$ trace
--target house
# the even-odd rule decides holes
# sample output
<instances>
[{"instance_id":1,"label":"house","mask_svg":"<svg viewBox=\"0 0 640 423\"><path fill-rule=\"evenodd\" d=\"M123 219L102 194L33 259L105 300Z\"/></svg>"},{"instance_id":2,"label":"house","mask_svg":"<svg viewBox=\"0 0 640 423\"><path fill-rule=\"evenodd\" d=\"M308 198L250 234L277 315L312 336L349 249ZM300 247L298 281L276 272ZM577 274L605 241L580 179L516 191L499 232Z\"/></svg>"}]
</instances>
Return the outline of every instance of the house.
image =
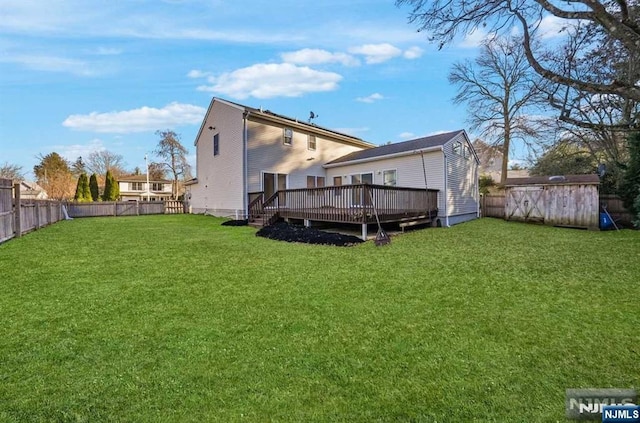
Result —
<instances>
[{"instance_id":1,"label":"house","mask_svg":"<svg viewBox=\"0 0 640 423\"><path fill-rule=\"evenodd\" d=\"M169 199L172 194L172 182L168 180L153 178L148 180L147 185L147 175L131 175L119 177L117 181L119 185L120 197L120 201L161 201Z\"/></svg>"},{"instance_id":2,"label":"house","mask_svg":"<svg viewBox=\"0 0 640 423\"><path fill-rule=\"evenodd\" d=\"M503 154L498 147L489 144L479 139L477 139L472 143L479 160L479 176L488 176L492 178L494 182L498 183L501 181L502 167L502 162ZM507 178L521 178L529 176L529 169L509 169L507 172Z\"/></svg>"},{"instance_id":3,"label":"house","mask_svg":"<svg viewBox=\"0 0 640 423\"><path fill-rule=\"evenodd\" d=\"M26 181L20 181L20 193L21 199L44 200L48 199L48 195L46 191L41 186L34 182Z\"/></svg>"},{"instance_id":4,"label":"house","mask_svg":"<svg viewBox=\"0 0 640 423\"><path fill-rule=\"evenodd\" d=\"M299 219L310 225L311 220L361 224L366 237L366 225L375 222L375 213L384 222L398 222L407 219L432 219L446 226L478 217L478 159L464 130L392 144L377 146L358 138L265 110L245 106L217 98L213 98L195 141L197 161L196 178L185 184L191 199L191 211L236 219L268 215L266 221L273 218Z\"/></svg>"},{"instance_id":5,"label":"house","mask_svg":"<svg viewBox=\"0 0 640 423\"><path fill-rule=\"evenodd\" d=\"M322 165L352 152L374 147L374 145L352 136L343 134L310 123L289 118L269 111L248 107L213 97L195 141L197 174L195 179L185 184L191 196L192 213L205 213L238 219L247 217L249 203L259 195L267 198L277 191L293 188L319 187L326 185L326 171Z\"/></svg>"}]
</instances>

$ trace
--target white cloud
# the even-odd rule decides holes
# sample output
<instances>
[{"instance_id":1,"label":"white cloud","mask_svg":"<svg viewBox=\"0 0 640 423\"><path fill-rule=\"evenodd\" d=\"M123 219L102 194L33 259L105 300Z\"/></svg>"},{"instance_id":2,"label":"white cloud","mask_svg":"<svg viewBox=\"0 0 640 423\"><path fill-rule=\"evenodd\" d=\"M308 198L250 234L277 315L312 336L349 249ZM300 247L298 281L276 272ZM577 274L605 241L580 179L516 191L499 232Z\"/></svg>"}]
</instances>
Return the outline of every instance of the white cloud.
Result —
<instances>
[{"instance_id":1,"label":"white cloud","mask_svg":"<svg viewBox=\"0 0 640 423\"><path fill-rule=\"evenodd\" d=\"M87 115L70 115L62 124L66 127L76 130L90 131L102 133L127 133L153 131L188 124L197 124L201 122L207 109L198 106L173 102L160 109L145 106L140 108L126 111L118 111L103 113L93 112Z\"/></svg>"},{"instance_id":2,"label":"white cloud","mask_svg":"<svg viewBox=\"0 0 640 423\"><path fill-rule=\"evenodd\" d=\"M372 103L378 100L381 100L385 98L384 96L378 93L374 93L366 97L360 97L356 98L356 101L367 103Z\"/></svg>"},{"instance_id":3,"label":"white cloud","mask_svg":"<svg viewBox=\"0 0 640 423\"><path fill-rule=\"evenodd\" d=\"M358 66L361 62L351 55L339 52L333 53L326 50L305 48L297 51L282 53L281 56L283 60L288 63L303 65L309 65L331 63L339 63L345 66Z\"/></svg>"},{"instance_id":4,"label":"white cloud","mask_svg":"<svg viewBox=\"0 0 640 423\"><path fill-rule=\"evenodd\" d=\"M0 62L13 63L20 65L26 68L38 71L67 73L79 76L93 76L98 75L103 72L93 68L87 63L80 60L48 55L32 55L12 54L0 55Z\"/></svg>"},{"instance_id":5,"label":"white cloud","mask_svg":"<svg viewBox=\"0 0 640 423\"><path fill-rule=\"evenodd\" d=\"M53 146L53 150L57 152L66 159L71 161L75 161L80 156L85 159L93 152L106 150L102 140L95 138L84 144L60 145Z\"/></svg>"},{"instance_id":6,"label":"white cloud","mask_svg":"<svg viewBox=\"0 0 640 423\"><path fill-rule=\"evenodd\" d=\"M195 69L188 72L187 77L190 78L196 79L199 78L204 78L210 76L211 74L212 73L203 71Z\"/></svg>"},{"instance_id":7,"label":"white cloud","mask_svg":"<svg viewBox=\"0 0 640 423\"><path fill-rule=\"evenodd\" d=\"M489 33L479 28L475 28L467 34L461 42L460 41L459 47L466 48L475 48L481 46L483 42L491 38L493 38L497 35L494 33Z\"/></svg>"},{"instance_id":8,"label":"white cloud","mask_svg":"<svg viewBox=\"0 0 640 423\"><path fill-rule=\"evenodd\" d=\"M408 48L403 54L403 58L411 60L419 58L423 55L424 51L422 48L415 46Z\"/></svg>"},{"instance_id":9,"label":"white cloud","mask_svg":"<svg viewBox=\"0 0 640 423\"><path fill-rule=\"evenodd\" d=\"M367 64L376 64L381 63L402 55L402 50L388 43L383 43L381 44L366 44L361 46L349 48L349 52L353 54L359 54L365 56L365 60Z\"/></svg>"},{"instance_id":10,"label":"white cloud","mask_svg":"<svg viewBox=\"0 0 640 423\"><path fill-rule=\"evenodd\" d=\"M563 30L566 28L568 24L567 20L552 15L548 15L543 18L540 22L538 29L540 34L543 39L548 39L557 37L562 35Z\"/></svg>"},{"instance_id":11,"label":"white cloud","mask_svg":"<svg viewBox=\"0 0 640 423\"><path fill-rule=\"evenodd\" d=\"M399 134L399 137L402 139L411 139L416 137L416 135L414 133L410 132L403 132Z\"/></svg>"},{"instance_id":12,"label":"white cloud","mask_svg":"<svg viewBox=\"0 0 640 423\"><path fill-rule=\"evenodd\" d=\"M336 73L319 71L306 67L302 67L287 63L280 64L256 64L214 77L210 77L209 82L214 85L197 87L199 91L215 92L241 99L252 97L263 99L277 97L298 97L306 93L330 91L337 89L338 83L342 80L342 76Z\"/></svg>"}]
</instances>

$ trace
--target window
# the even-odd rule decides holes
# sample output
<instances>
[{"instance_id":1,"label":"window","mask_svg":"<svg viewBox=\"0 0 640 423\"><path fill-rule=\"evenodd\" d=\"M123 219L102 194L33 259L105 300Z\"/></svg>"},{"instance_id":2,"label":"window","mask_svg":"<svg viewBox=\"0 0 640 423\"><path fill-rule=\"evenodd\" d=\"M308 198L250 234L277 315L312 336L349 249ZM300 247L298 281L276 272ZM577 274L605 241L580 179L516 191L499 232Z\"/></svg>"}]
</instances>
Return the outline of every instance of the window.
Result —
<instances>
[{"instance_id":1,"label":"window","mask_svg":"<svg viewBox=\"0 0 640 423\"><path fill-rule=\"evenodd\" d=\"M383 173L383 185L388 186L396 186L397 182L397 172L394 168L394 170L384 170Z\"/></svg>"},{"instance_id":2,"label":"window","mask_svg":"<svg viewBox=\"0 0 640 423\"><path fill-rule=\"evenodd\" d=\"M284 128L283 137L283 144L286 145L291 146L292 144L293 136L293 132L291 128Z\"/></svg>"},{"instance_id":3,"label":"window","mask_svg":"<svg viewBox=\"0 0 640 423\"><path fill-rule=\"evenodd\" d=\"M325 186L325 177L319 176L314 176L308 175L307 178L307 188L321 188ZM317 195L321 195L321 193L317 193ZM308 194L312 195L312 192Z\"/></svg>"},{"instance_id":4,"label":"window","mask_svg":"<svg viewBox=\"0 0 640 423\"><path fill-rule=\"evenodd\" d=\"M314 135L308 135L307 142L308 146L308 150L316 151L316 136Z\"/></svg>"},{"instance_id":5,"label":"window","mask_svg":"<svg viewBox=\"0 0 640 423\"><path fill-rule=\"evenodd\" d=\"M131 182L130 181L129 186L130 191L141 191L143 190L143 186L142 182Z\"/></svg>"},{"instance_id":6,"label":"window","mask_svg":"<svg viewBox=\"0 0 640 423\"><path fill-rule=\"evenodd\" d=\"M453 153L458 155L462 155L462 145L460 142L456 142L454 143L453 144Z\"/></svg>"},{"instance_id":7,"label":"window","mask_svg":"<svg viewBox=\"0 0 640 423\"><path fill-rule=\"evenodd\" d=\"M213 155L215 156L219 155L219 134L215 134L213 137Z\"/></svg>"},{"instance_id":8,"label":"window","mask_svg":"<svg viewBox=\"0 0 640 423\"><path fill-rule=\"evenodd\" d=\"M464 157L468 159L471 155L471 153L470 149L466 144L464 147Z\"/></svg>"},{"instance_id":9,"label":"window","mask_svg":"<svg viewBox=\"0 0 640 423\"><path fill-rule=\"evenodd\" d=\"M152 183L152 190L155 191L163 191L164 189L164 184L162 183Z\"/></svg>"}]
</instances>

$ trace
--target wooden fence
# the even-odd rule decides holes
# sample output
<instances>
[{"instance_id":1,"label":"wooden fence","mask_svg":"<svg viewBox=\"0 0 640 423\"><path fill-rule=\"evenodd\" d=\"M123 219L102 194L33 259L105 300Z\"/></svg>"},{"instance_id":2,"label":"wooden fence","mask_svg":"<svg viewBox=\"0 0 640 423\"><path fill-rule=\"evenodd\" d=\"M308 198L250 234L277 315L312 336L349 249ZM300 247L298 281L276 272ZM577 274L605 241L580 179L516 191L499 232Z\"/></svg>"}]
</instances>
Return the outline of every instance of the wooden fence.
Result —
<instances>
[{"instance_id":1,"label":"wooden fence","mask_svg":"<svg viewBox=\"0 0 640 423\"><path fill-rule=\"evenodd\" d=\"M84 203L70 202L66 204L69 216L73 218L78 217L126 216L148 215L155 214L181 214L186 212L185 202L179 201L128 201L126 202L94 202Z\"/></svg>"},{"instance_id":2,"label":"wooden fence","mask_svg":"<svg viewBox=\"0 0 640 423\"><path fill-rule=\"evenodd\" d=\"M12 185L12 180L0 179L0 243L15 237L19 237L24 234L51 224L63 219L62 203L58 201L23 199L20 198L20 184Z\"/></svg>"},{"instance_id":3,"label":"wooden fence","mask_svg":"<svg viewBox=\"0 0 640 423\"><path fill-rule=\"evenodd\" d=\"M633 217L624 207L622 201L618 196L612 195L600 195L599 199L601 210L606 209L617 224L624 227L632 227ZM490 217L505 218L505 194L487 194L481 196L480 204L481 212L481 216L486 217Z\"/></svg>"},{"instance_id":4,"label":"wooden fence","mask_svg":"<svg viewBox=\"0 0 640 423\"><path fill-rule=\"evenodd\" d=\"M181 201L135 202L102 202L82 203L45 200L22 199L20 193L20 184L13 185L11 180L0 179L0 243L15 237L19 237L26 233L54 223L64 219L64 207L69 217L128 216L158 214L178 214L187 213L188 209L185 203Z\"/></svg>"}]
</instances>

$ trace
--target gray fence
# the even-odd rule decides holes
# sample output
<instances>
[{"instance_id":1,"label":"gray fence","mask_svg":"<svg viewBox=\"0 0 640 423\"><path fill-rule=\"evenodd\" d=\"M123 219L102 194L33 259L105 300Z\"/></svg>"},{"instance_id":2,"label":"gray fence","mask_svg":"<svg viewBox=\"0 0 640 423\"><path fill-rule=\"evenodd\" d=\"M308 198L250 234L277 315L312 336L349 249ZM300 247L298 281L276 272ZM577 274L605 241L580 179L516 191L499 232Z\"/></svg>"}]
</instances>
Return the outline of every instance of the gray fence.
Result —
<instances>
[{"instance_id":1,"label":"gray fence","mask_svg":"<svg viewBox=\"0 0 640 423\"><path fill-rule=\"evenodd\" d=\"M12 180L0 179L0 243L15 237L19 237L24 234L56 222L63 219L62 207L62 203L58 201L23 199L20 198L20 184L12 185Z\"/></svg>"},{"instance_id":2,"label":"gray fence","mask_svg":"<svg viewBox=\"0 0 640 423\"><path fill-rule=\"evenodd\" d=\"M63 211L65 207L69 217L130 216L159 214L178 214L187 213L188 209L185 203L181 201L138 202L134 201L126 202L100 202L84 203L44 200L22 199L20 193L20 184L13 185L11 180L5 179L0 179L0 243L59 221L65 218Z\"/></svg>"},{"instance_id":3,"label":"gray fence","mask_svg":"<svg viewBox=\"0 0 640 423\"><path fill-rule=\"evenodd\" d=\"M125 202L99 202L81 203L73 202L65 203L70 217L87 217L116 216L130 216L160 214L181 214L186 212L185 205L182 201L129 201Z\"/></svg>"}]
</instances>

